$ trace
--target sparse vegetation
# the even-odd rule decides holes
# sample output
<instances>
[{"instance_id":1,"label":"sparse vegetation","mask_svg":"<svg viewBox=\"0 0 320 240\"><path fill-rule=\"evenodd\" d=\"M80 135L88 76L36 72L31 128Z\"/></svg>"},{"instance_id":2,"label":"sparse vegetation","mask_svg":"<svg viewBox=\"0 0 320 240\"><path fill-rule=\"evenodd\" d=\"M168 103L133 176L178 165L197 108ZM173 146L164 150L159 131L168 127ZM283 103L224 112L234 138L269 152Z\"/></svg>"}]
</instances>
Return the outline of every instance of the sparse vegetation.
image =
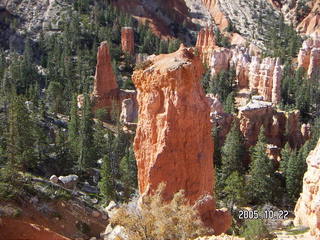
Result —
<instances>
[{"instance_id":1,"label":"sparse vegetation","mask_svg":"<svg viewBox=\"0 0 320 240\"><path fill-rule=\"evenodd\" d=\"M210 233L210 230L204 227L198 216L197 211L187 204L183 191L176 193L171 201L167 203L165 203L160 195L165 185L161 185L153 196L145 196L143 199L139 209L126 206L121 207L110 220L110 223L114 226L119 225L125 227L127 233L130 239L134 240L163 239L174 239L189 240Z\"/></svg>"}]
</instances>

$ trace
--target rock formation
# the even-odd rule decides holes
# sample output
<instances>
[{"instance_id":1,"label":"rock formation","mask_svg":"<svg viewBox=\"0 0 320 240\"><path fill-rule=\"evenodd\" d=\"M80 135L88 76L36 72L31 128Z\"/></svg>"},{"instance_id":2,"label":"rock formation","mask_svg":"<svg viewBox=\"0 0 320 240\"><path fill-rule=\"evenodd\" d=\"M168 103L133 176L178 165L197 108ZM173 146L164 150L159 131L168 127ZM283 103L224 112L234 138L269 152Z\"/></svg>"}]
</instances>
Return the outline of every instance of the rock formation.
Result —
<instances>
[{"instance_id":1,"label":"rock formation","mask_svg":"<svg viewBox=\"0 0 320 240\"><path fill-rule=\"evenodd\" d=\"M237 117L240 122L240 129L244 136L248 147L255 145L257 140L260 129L263 124L267 138L269 143L276 146L281 147L288 141L292 147L297 147L301 146L304 142L301 132L301 128L299 122L300 116L299 111L294 111L286 113L281 111L277 111L270 102L261 101L257 100L252 100L250 103L243 107L239 107L239 112Z\"/></svg>"},{"instance_id":2,"label":"rock formation","mask_svg":"<svg viewBox=\"0 0 320 240\"><path fill-rule=\"evenodd\" d=\"M213 194L214 182L214 172L212 159L213 149L211 134L211 127L209 115L210 107L199 81L203 73L203 68L200 58L194 55L193 50L181 46L176 53L156 56L144 69L136 70L133 75L133 82L138 90L139 116L138 125L134 142L135 155L137 160L139 187L140 194L152 194L162 181L166 184L163 196L165 200L170 200L175 193L182 189L185 190L185 195L191 205L195 204L205 224L214 228L216 234L226 231L230 225L230 216L224 212L216 210Z\"/></svg>"},{"instance_id":3,"label":"rock formation","mask_svg":"<svg viewBox=\"0 0 320 240\"><path fill-rule=\"evenodd\" d=\"M92 93L94 96L101 97L109 93L113 90L118 89L118 87L114 73L112 67L111 60L108 43L103 41L98 49L97 58L96 72L95 75L93 93Z\"/></svg>"},{"instance_id":4,"label":"rock formation","mask_svg":"<svg viewBox=\"0 0 320 240\"><path fill-rule=\"evenodd\" d=\"M260 63L260 59L257 57L252 57L252 61L249 68L249 73L248 75L249 79L248 81L250 90L255 91L260 95L263 96L265 101L271 101L276 104L280 102L281 85L282 73L282 67L279 59L269 58L270 57L264 58Z\"/></svg>"},{"instance_id":5,"label":"rock formation","mask_svg":"<svg viewBox=\"0 0 320 240\"><path fill-rule=\"evenodd\" d=\"M93 111L100 109L105 109L110 110L115 107L121 111L121 105L123 100L127 99L131 99L133 103L133 107L137 112L136 93L134 90L127 90L119 89L114 72L113 71L111 63L111 59L108 44L107 42L102 42L98 49L96 71L94 81L93 92L89 95L93 106ZM78 106L80 109L83 105L83 95L78 95Z\"/></svg>"},{"instance_id":6,"label":"rock formation","mask_svg":"<svg viewBox=\"0 0 320 240\"><path fill-rule=\"evenodd\" d=\"M212 27L208 27L208 28L203 29L202 28L198 34L196 45L197 49L199 50L199 54L201 55L203 62L209 62L215 47L216 47L215 39L214 34Z\"/></svg>"},{"instance_id":7,"label":"rock formation","mask_svg":"<svg viewBox=\"0 0 320 240\"><path fill-rule=\"evenodd\" d=\"M320 13L319 15L320 7L320 0L314 0L310 2L312 2L313 6L311 6L312 10L311 11L302 21L298 26L297 29L299 32L304 33L307 35L310 35L314 33L320 33Z\"/></svg>"},{"instance_id":8,"label":"rock formation","mask_svg":"<svg viewBox=\"0 0 320 240\"><path fill-rule=\"evenodd\" d=\"M125 53L132 55L134 54L134 32L132 28L130 27L123 27L121 31L121 39L122 51Z\"/></svg>"},{"instance_id":9,"label":"rock formation","mask_svg":"<svg viewBox=\"0 0 320 240\"><path fill-rule=\"evenodd\" d=\"M310 234L316 239L320 239L320 228L319 224L320 220L320 167L320 140L316 147L309 155L306 161L307 161L308 169L304 176L303 181L303 190L297 203L295 209L295 225L302 225L310 228Z\"/></svg>"},{"instance_id":10,"label":"rock formation","mask_svg":"<svg viewBox=\"0 0 320 240\"><path fill-rule=\"evenodd\" d=\"M216 46L212 29L208 28L202 30L199 32L196 46L202 58L203 62L208 65L211 71L212 75L218 74L223 70L228 70L230 67L236 69L236 81L237 79L239 89L247 88L254 92L258 93L259 95L263 96L264 100L277 104L281 101L281 83L283 71L283 67L278 59L266 57L261 61L259 57L250 55L249 53L249 49L244 47L236 47L232 49L221 48ZM314 58L313 62L317 63L318 59Z\"/></svg>"},{"instance_id":11,"label":"rock formation","mask_svg":"<svg viewBox=\"0 0 320 240\"><path fill-rule=\"evenodd\" d=\"M121 122L125 125L132 125L137 118L137 109L134 102L131 98L127 98L129 99L124 99L122 102L122 110L120 116L120 122Z\"/></svg>"},{"instance_id":12,"label":"rock formation","mask_svg":"<svg viewBox=\"0 0 320 240\"><path fill-rule=\"evenodd\" d=\"M299 67L303 67L307 72L309 77L318 77L320 69L320 35L318 34L312 34L312 36L308 39L304 41L302 47L299 52L298 59L298 65Z\"/></svg>"}]
</instances>

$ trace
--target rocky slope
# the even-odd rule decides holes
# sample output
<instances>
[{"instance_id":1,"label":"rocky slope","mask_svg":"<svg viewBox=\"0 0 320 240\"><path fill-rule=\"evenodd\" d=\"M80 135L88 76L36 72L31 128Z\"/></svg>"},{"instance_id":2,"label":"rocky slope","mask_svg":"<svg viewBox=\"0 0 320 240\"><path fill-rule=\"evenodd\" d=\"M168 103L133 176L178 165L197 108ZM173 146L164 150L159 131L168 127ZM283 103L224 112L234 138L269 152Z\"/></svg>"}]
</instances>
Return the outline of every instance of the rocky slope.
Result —
<instances>
[{"instance_id":1,"label":"rocky slope","mask_svg":"<svg viewBox=\"0 0 320 240\"><path fill-rule=\"evenodd\" d=\"M0 20L2 15L10 16L11 20L4 32L1 32L0 36L0 40L4 42L7 46L22 52L24 45L24 38L27 36L33 40L38 40L41 32L54 32L59 31L59 26L62 22L62 16L66 16L65 14L70 7L70 4L64 0L47 0L33 1L23 0L19 1L7 0L0 0ZM15 26L15 30L11 29L9 25ZM1 22L0 25L5 24Z\"/></svg>"},{"instance_id":2,"label":"rocky slope","mask_svg":"<svg viewBox=\"0 0 320 240\"><path fill-rule=\"evenodd\" d=\"M150 194L157 189L158 185L162 182L167 183L163 195L165 200L169 200L173 195L181 189L185 190L185 195L189 202L196 205L204 222L215 229L216 234L223 232L230 226L230 219L227 214L216 210L213 197L214 173L212 160L213 148L211 133L211 126L209 118L210 108L199 81L203 72L203 68L200 58L194 55L193 50L181 46L177 52L166 55L160 55L151 60L148 66L134 72L133 80L138 91L137 99L139 104L139 119L134 144L135 155L137 160L139 187L140 194Z\"/></svg>"},{"instance_id":3,"label":"rocky slope","mask_svg":"<svg viewBox=\"0 0 320 240\"><path fill-rule=\"evenodd\" d=\"M319 190L320 176L320 140L316 147L309 155L307 159L308 169L304 176L303 183L303 190L295 208L295 224L299 225L303 225L310 228L310 232L312 236L316 239L320 239L320 229L319 225L320 217L320 194Z\"/></svg>"}]
</instances>

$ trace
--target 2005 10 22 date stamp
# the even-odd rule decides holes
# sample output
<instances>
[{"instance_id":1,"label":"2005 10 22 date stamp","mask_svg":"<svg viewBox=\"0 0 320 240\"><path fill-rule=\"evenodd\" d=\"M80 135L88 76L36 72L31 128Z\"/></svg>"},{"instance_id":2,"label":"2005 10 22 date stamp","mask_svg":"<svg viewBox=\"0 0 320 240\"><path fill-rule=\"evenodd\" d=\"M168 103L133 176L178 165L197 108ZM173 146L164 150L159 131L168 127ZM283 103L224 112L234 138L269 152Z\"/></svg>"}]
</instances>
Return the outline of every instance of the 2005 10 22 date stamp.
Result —
<instances>
[{"instance_id":1,"label":"2005 10 22 date stamp","mask_svg":"<svg viewBox=\"0 0 320 240\"><path fill-rule=\"evenodd\" d=\"M286 210L276 210L278 211L268 210L261 211L255 210L240 210L238 216L239 219L287 219L289 212Z\"/></svg>"}]
</instances>

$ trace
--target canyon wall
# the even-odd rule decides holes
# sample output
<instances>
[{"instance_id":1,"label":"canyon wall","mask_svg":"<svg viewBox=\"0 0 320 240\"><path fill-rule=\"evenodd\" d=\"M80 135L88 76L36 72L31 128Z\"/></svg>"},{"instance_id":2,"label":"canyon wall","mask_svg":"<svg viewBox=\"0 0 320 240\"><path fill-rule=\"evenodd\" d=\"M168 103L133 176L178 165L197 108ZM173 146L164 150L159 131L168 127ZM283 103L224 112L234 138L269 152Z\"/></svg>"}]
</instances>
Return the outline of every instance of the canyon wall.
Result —
<instances>
[{"instance_id":1,"label":"canyon wall","mask_svg":"<svg viewBox=\"0 0 320 240\"><path fill-rule=\"evenodd\" d=\"M211 134L210 107L199 80L203 73L203 67L200 58L194 54L194 49L182 47L175 53L157 56L151 60L149 66L135 71L133 75L133 81L138 91L139 115L138 125L134 142L134 147L138 168L139 191L141 195L153 193L161 182L167 183L162 196L169 201L175 193L182 189L185 191L185 196L190 204L195 204L205 224L214 228L216 234L226 231L230 225L231 219L229 215L216 209L213 191L215 182L212 158L213 152L213 146Z\"/></svg>"},{"instance_id":2,"label":"canyon wall","mask_svg":"<svg viewBox=\"0 0 320 240\"><path fill-rule=\"evenodd\" d=\"M309 14L301 21L297 27L297 30L301 33L305 33L303 34L310 35L316 33L320 33L320 0L315 0L311 1L311 7L310 5L311 10Z\"/></svg>"},{"instance_id":3,"label":"canyon wall","mask_svg":"<svg viewBox=\"0 0 320 240\"><path fill-rule=\"evenodd\" d=\"M224 48L216 46L212 27L203 29L199 32L196 46L203 61L207 65L208 65L212 75L217 74L223 70L228 70L230 67L236 69L236 80L240 89L246 88L264 97L264 100L277 104L281 102L281 83L283 71L283 67L280 63L279 59L266 57L262 60L258 57L250 54L250 50L247 48L238 46L231 49Z\"/></svg>"},{"instance_id":4,"label":"canyon wall","mask_svg":"<svg viewBox=\"0 0 320 240\"><path fill-rule=\"evenodd\" d=\"M316 239L320 239L320 224L319 226L320 218L320 164L320 140L316 147L309 155L306 161L307 161L308 169L304 176L303 181L303 190L297 203L295 209L295 225L302 225L310 228L310 234Z\"/></svg>"},{"instance_id":5,"label":"canyon wall","mask_svg":"<svg viewBox=\"0 0 320 240\"><path fill-rule=\"evenodd\" d=\"M302 47L299 52L298 57L298 67L302 67L306 70L309 77L318 77L320 72L320 34L316 33L311 35L308 39L304 41Z\"/></svg>"}]
</instances>

